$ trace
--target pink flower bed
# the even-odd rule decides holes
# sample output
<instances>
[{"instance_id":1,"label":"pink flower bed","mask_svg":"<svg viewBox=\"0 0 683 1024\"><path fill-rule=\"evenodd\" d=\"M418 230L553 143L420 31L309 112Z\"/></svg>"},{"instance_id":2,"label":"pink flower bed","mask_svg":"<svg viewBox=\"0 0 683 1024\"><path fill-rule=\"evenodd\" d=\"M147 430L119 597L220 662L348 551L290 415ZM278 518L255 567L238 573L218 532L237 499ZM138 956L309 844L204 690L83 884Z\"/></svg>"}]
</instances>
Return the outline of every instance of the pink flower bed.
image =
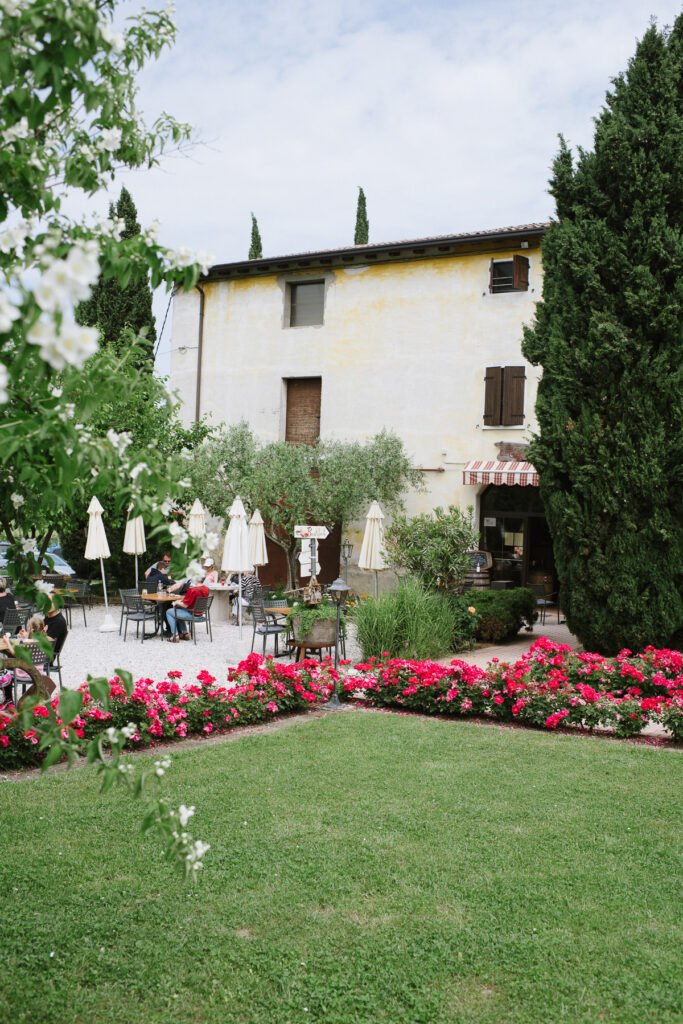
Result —
<instances>
[{"instance_id":1,"label":"pink flower bed","mask_svg":"<svg viewBox=\"0 0 683 1024\"><path fill-rule=\"evenodd\" d=\"M235 668L229 669L226 682L220 683L206 671L200 672L195 683L182 683L182 673L171 671L165 680L158 682L144 678L137 680L129 697L121 680L115 677L109 681L110 702L108 710L91 697L87 683L79 688L84 695L83 709L77 718L69 724L84 743L111 726L119 728L131 723L138 727L128 743L129 748L139 748L162 741L172 741L191 736L206 736L242 725L249 725L272 719L275 715L300 711L328 700L338 676L328 658L323 662L308 660L298 664L283 664L252 654ZM0 711L0 769L38 765L42 756L38 750L38 735L35 729L27 728L12 706ZM31 709L34 722L49 715L49 705L40 704ZM51 703L52 709L57 710L59 698L56 694Z\"/></svg>"},{"instance_id":2,"label":"pink flower bed","mask_svg":"<svg viewBox=\"0 0 683 1024\"><path fill-rule=\"evenodd\" d=\"M384 658L355 666L357 675L346 678L343 686L348 695L359 690L371 704L381 707L395 707L430 714L489 717L503 721L516 721L553 730L571 726L587 729L609 729L622 738L639 734L650 722L661 726L672 739L683 740L683 655L678 651L647 649L636 656L626 649L613 659L590 653L575 653L568 647L540 637L520 659L512 664L492 662L485 670L456 659L449 665Z\"/></svg>"}]
</instances>

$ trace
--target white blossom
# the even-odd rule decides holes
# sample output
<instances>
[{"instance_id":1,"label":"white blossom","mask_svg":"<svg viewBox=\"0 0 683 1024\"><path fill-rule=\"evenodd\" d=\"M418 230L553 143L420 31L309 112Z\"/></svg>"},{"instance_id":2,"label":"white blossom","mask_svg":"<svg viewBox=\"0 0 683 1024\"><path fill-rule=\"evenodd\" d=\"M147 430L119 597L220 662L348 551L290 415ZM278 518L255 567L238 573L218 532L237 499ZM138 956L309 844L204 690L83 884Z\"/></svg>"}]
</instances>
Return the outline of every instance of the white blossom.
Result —
<instances>
[{"instance_id":1,"label":"white blossom","mask_svg":"<svg viewBox=\"0 0 683 1024\"><path fill-rule=\"evenodd\" d=\"M208 531L204 533L201 539L202 551L203 555L206 556L210 554L212 550L216 549L219 544L219 535L215 532Z\"/></svg>"},{"instance_id":2,"label":"white blossom","mask_svg":"<svg viewBox=\"0 0 683 1024\"><path fill-rule=\"evenodd\" d=\"M113 429L109 429L106 436L110 443L117 451L120 456L124 455L126 448L131 444L131 435L127 432L116 433Z\"/></svg>"},{"instance_id":3,"label":"white blossom","mask_svg":"<svg viewBox=\"0 0 683 1024\"><path fill-rule=\"evenodd\" d=\"M142 461L134 466L130 473L131 480L134 482L137 478L141 472L149 470L147 464Z\"/></svg>"},{"instance_id":4,"label":"white blossom","mask_svg":"<svg viewBox=\"0 0 683 1024\"><path fill-rule=\"evenodd\" d=\"M5 365L0 363L0 404L3 404L7 402L9 397L8 390L9 376L8 371Z\"/></svg>"},{"instance_id":5,"label":"white blossom","mask_svg":"<svg viewBox=\"0 0 683 1024\"><path fill-rule=\"evenodd\" d=\"M44 594L49 595L51 594L54 588L54 584L41 580L35 581L35 589Z\"/></svg>"},{"instance_id":6,"label":"white blossom","mask_svg":"<svg viewBox=\"0 0 683 1024\"><path fill-rule=\"evenodd\" d=\"M187 532L178 522L174 522L169 525L169 532L172 538L172 545L176 548L180 548L186 543L188 536Z\"/></svg>"},{"instance_id":7,"label":"white blossom","mask_svg":"<svg viewBox=\"0 0 683 1024\"><path fill-rule=\"evenodd\" d=\"M186 568L185 575L189 578L194 580L195 579L202 578L205 574L204 570L201 564L198 560L191 560Z\"/></svg>"},{"instance_id":8,"label":"white blossom","mask_svg":"<svg viewBox=\"0 0 683 1024\"><path fill-rule=\"evenodd\" d=\"M8 16L15 16L28 6L28 0L0 0L0 11L2 11Z\"/></svg>"},{"instance_id":9,"label":"white blossom","mask_svg":"<svg viewBox=\"0 0 683 1024\"><path fill-rule=\"evenodd\" d=\"M195 813L195 806L186 807L185 805L180 805L178 812L181 827L185 827L190 819Z\"/></svg>"},{"instance_id":10,"label":"white blossom","mask_svg":"<svg viewBox=\"0 0 683 1024\"><path fill-rule=\"evenodd\" d=\"M22 539L21 544L23 554L33 554L37 555L38 552L35 538L30 537Z\"/></svg>"},{"instance_id":11,"label":"white blossom","mask_svg":"<svg viewBox=\"0 0 683 1024\"><path fill-rule=\"evenodd\" d=\"M56 333L53 326L49 321L40 319L27 334L27 341L40 346L42 358L56 370L62 371L68 364L80 369L89 357L95 353L99 346L99 334L96 328L85 327L75 324L64 324L60 334ZM69 406L66 406L60 418L65 419Z\"/></svg>"},{"instance_id":12,"label":"white blossom","mask_svg":"<svg viewBox=\"0 0 683 1024\"><path fill-rule=\"evenodd\" d=\"M111 48L117 54L122 52L125 42L123 34L114 32L110 24L103 20L99 25L100 36Z\"/></svg>"},{"instance_id":13,"label":"white blossom","mask_svg":"<svg viewBox=\"0 0 683 1024\"><path fill-rule=\"evenodd\" d=\"M104 128L101 131L98 141L98 145L100 149L110 152L114 152L121 146L122 132L120 128Z\"/></svg>"},{"instance_id":14,"label":"white blossom","mask_svg":"<svg viewBox=\"0 0 683 1024\"><path fill-rule=\"evenodd\" d=\"M5 293L0 292L0 333L10 332L13 322L19 318L21 314L19 309L13 305Z\"/></svg>"},{"instance_id":15,"label":"white blossom","mask_svg":"<svg viewBox=\"0 0 683 1024\"><path fill-rule=\"evenodd\" d=\"M132 738L136 734L137 730L137 726L133 722L129 723L121 729L122 734L128 739Z\"/></svg>"},{"instance_id":16,"label":"white blossom","mask_svg":"<svg viewBox=\"0 0 683 1024\"><path fill-rule=\"evenodd\" d=\"M54 386L56 385L49 385L48 388L49 391L52 396L57 399L61 397L64 389Z\"/></svg>"},{"instance_id":17,"label":"white blossom","mask_svg":"<svg viewBox=\"0 0 683 1024\"><path fill-rule=\"evenodd\" d=\"M30 135L28 122L26 117L22 117L16 124L12 125L2 133L4 141L8 143L26 138Z\"/></svg>"},{"instance_id":18,"label":"white blossom","mask_svg":"<svg viewBox=\"0 0 683 1024\"><path fill-rule=\"evenodd\" d=\"M173 508L172 503L167 500L164 500L161 505L159 510L164 518L167 518L170 514Z\"/></svg>"},{"instance_id":19,"label":"white blossom","mask_svg":"<svg viewBox=\"0 0 683 1024\"><path fill-rule=\"evenodd\" d=\"M25 502L25 498L20 494L15 492L11 494L10 499L15 509L19 509Z\"/></svg>"}]
</instances>

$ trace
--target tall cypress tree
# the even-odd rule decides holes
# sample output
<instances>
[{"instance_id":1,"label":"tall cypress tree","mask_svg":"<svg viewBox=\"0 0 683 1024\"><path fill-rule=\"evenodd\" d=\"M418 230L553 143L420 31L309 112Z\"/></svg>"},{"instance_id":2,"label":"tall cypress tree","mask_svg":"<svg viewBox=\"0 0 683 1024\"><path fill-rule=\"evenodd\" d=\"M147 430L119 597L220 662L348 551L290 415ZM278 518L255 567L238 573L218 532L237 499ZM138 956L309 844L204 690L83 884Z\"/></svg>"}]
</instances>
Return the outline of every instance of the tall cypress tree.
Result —
<instances>
[{"instance_id":1,"label":"tall cypress tree","mask_svg":"<svg viewBox=\"0 0 683 1024\"><path fill-rule=\"evenodd\" d=\"M257 220L252 211L251 216L252 223L251 232L251 242L248 257L249 260L258 259L262 259L262 243Z\"/></svg>"},{"instance_id":2,"label":"tall cypress tree","mask_svg":"<svg viewBox=\"0 0 683 1024\"><path fill-rule=\"evenodd\" d=\"M649 27L626 71L617 78L596 123L593 151L580 151L576 162L562 139L550 185L558 213L543 242L544 286L534 325L525 331L523 350L527 360L544 368L536 408L540 431L529 453L540 473L541 494L552 535L563 604L569 625L588 649L612 653L624 647L636 650L649 643L665 647L683 641L683 16L678 17L671 32Z\"/></svg>"},{"instance_id":3,"label":"tall cypress tree","mask_svg":"<svg viewBox=\"0 0 683 1024\"><path fill-rule=\"evenodd\" d=\"M359 191L357 203L356 220L354 238L354 244L359 245L363 245L368 244L369 238L369 224L367 215L366 200L363 188L359 186Z\"/></svg>"},{"instance_id":4,"label":"tall cypress tree","mask_svg":"<svg viewBox=\"0 0 683 1024\"><path fill-rule=\"evenodd\" d=\"M101 343L118 348L129 341L123 339L121 333L131 328L137 336L146 327L144 354L141 367L152 372L154 359L154 343L156 339L155 321L152 309L152 294L147 273L136 271L136 264L131 260L131 279L124 288L114 279L104 279L100 277L89 299L79 304L75 315L81 325L99 327ZM124 220L121 239L132 239L140 233L136 207L128 190L123 186L117 204L111 204L109 210L110 217Z\"/></svg>"}]
</instances>

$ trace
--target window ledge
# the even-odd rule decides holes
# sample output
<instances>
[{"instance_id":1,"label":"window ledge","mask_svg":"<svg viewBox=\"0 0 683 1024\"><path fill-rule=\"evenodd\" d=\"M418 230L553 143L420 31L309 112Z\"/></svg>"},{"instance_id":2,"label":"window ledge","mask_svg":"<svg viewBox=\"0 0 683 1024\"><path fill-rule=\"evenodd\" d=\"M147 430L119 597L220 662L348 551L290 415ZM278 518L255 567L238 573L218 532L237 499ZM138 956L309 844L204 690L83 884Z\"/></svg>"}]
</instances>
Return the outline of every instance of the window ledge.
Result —
<instances>
[{"instance_id":1,"label":"window ledge","mask_svg":"<svg viewBox=\"0 0 683 1024\"><path fill-rule=\"evenodd\" d=\"M517 431L530 429L529 425L525 424L518 425L494 425L490 426L482 425L480 429L487 431L493 431L508 430Z\"/></svg>"}]
</instances>

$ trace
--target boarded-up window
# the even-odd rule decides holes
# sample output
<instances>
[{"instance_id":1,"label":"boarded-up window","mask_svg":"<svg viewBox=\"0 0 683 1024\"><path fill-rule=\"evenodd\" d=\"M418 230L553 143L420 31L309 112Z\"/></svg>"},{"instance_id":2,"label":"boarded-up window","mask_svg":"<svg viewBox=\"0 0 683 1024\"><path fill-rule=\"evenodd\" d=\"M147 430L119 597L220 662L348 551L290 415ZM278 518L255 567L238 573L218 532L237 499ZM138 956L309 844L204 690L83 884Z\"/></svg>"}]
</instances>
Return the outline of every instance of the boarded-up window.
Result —
<instances>
[{"instance_id":1,"label":"boarded-up window","mask_svg":"<svg viewBox=\"0 0 683 1024\"><path fill-rule=\"evenodd\" d=\"M289 323L291 327L315 325L322 325L324 321L324 282L319 280L314 282L306 282L289 285L290 314Z\"/></svg>"},{"instance_id":2,"label":"boarded-up window","mask_svg":"<svg viewBox=\"0 0 683 1024\"><path fill-rule=\"evenodd\" d=\"M523 426L524 416L525 369L522 365L510 367L490 367L486 368L485 385L484 426Z\"/></svg>"},{"instance_id":3,"label":"boarded-up window","mask_svg":"<svg viewBox=\"0 0 683 1024\"><path fill-rule=\"evenodd\" d=\"M297 444L315 444L319 438L320 432L321 397L321 378L310 378L290 379L286 381L286 399L287 403L286 414L285 440L290 443Z\"/></svg>"},{"instance_id":4,"label":"boarded-up window","mask_svg":"<svg viewBox=\"0 0 683 1024\"><path fill-rule=\"evenodd\" d=\"M490 269L490 279L489 288L492 293L515 291L527 291L529 286L529 258L518 255L514 255L511 259L503 260L491 260Z\"/></svg>"}]
</instances>

